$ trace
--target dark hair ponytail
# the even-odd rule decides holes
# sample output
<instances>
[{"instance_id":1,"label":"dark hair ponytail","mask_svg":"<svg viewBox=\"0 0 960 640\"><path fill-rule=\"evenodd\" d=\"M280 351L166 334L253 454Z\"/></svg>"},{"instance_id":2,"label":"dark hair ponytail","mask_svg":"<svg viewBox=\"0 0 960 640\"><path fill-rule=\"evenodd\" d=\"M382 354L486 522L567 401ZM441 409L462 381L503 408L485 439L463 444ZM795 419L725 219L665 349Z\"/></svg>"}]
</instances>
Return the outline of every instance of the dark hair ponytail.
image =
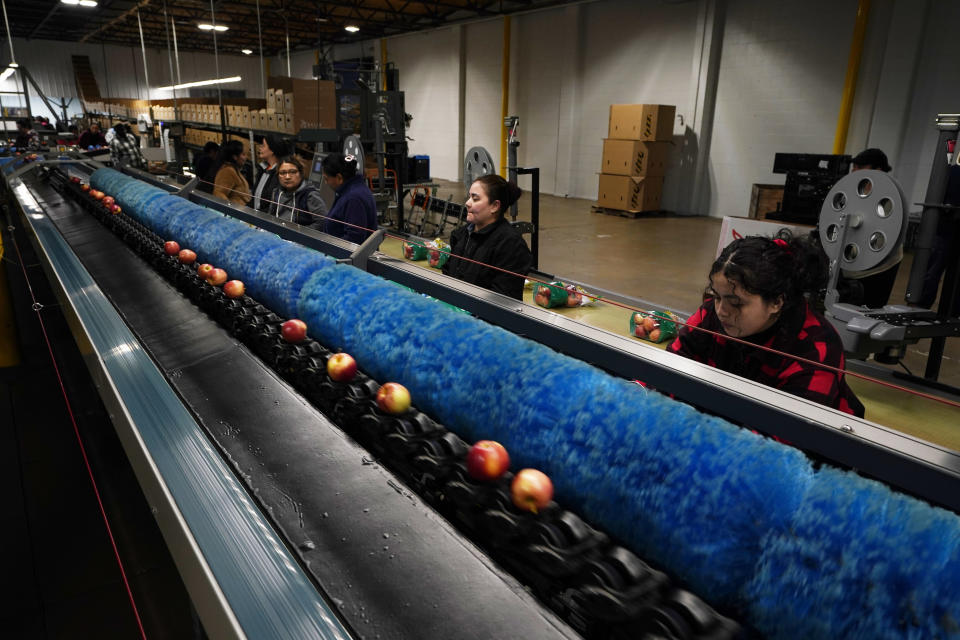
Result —
<instances>
[{"instance_id":1,"label":"dark hair ponytail","mask_svg":"<svg viewBox=\"0 0 960 640\"><path fill-rule=\"evenodd\" d=\"M522 196L522 190L514 182L509 182L500 176L495 174L489 174L478 178L474 181L482 185L490 202L499 201L500 205L499 210L499 216L503 217L505 211Z\"/></svg>"},{"instance_id":2,"label":"dark hair ponytail","mask_svg":"<svg viewBox=\"0 0 960 640\"><path fill-rule=\"evenodd\" d=\"M340 173L345 181L350 179L357 175L358 170L356 157L351 155L346 156L341 154L331 154L323 158L322 167L323 173L329 176L334 177Z\"/></svg>"},{"instance_id":3,"label":"dark hair ponytail","mask_svg":"<svg viewBox=\"0 0 960 640\"><path fill-rule=\"evenodd\" d=\"M774 238L759 236L750 236L736 240L724 249L711 267L710 276L720 272L726 278L737 283L750 293L761 296L766 302L773 303L782 298L783 302L782 316L790 318L792 310L801 306L807 294L817 295L826 285L828 270L827 258L821 249L805 237L794 237L784 229Z\"/></svg>"}]
</instances>

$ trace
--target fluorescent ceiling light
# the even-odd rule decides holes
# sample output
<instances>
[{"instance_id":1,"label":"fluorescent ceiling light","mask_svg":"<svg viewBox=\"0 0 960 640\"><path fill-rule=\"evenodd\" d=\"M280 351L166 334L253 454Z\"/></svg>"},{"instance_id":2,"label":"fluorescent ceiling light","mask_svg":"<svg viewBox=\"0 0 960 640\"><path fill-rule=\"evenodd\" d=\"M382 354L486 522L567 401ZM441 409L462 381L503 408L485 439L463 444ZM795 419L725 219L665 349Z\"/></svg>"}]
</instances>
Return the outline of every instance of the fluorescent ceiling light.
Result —
<instances>
[{"instance_id":1,"label":"fluorescent ceiling light","mask_svg":"<svg viewBox=\"0 0 960 640\"><path fill-rule=\"evenodd\" d=\"M250 49L242 49L241 52L246 55L250 55L254 52Z\"/></svg>"},{"instance_id":2,"label":"fluorescent ceiling light","mask_svg":"<svg viewBox=\"0 0 960 640\"><path fill-rule=\"evenodd\" d=\"M94 7L98 6L98 2L94 0L59 0L64 4L77 6L88 7Z\"/></svg>"},{"instance_id":3,"label":"fluorescent ceiling light","mask_svg":"<svg viewBox=\"0 0 960 640\"><path fill-rule=\"evenodd\" d=\"M222 32L227 31L230 27L223 25L214 25L206 23L198 24L198 28L207 31L214 30L218 32Z\"/></svg>"},{"instance_id":4,"label":"fluorescent ceiling light","mask_svg":"<svg viewBox=\"0 0 960 640\"><path fill-rule=\"evenodd\" d=\"M10 68L14 68L14 69L19 67L19 64L15 62L11 62L8 66Z\"/></svg>"},{"instance_id":5,"label":"fluorescent ceiling light","mask_svg":"<svg viewBox=\"0 0 960 640\"><path fill-rule=\"evenodd\" d=\"M170 90L187 88L221 84L237 82L242 80L242 76L227 77L229 78L213 79L185 83L174 85L155 88L156 91L165 90Z\"/></svg>"},{"instance_id":6,"label":"fluorescent ceiling light","mask_svg":"<svg viewBox=\"0 0 960 640\"><path fill-rule=\"evenodd\" d=\"M9 67L3 71L0 75L0 83L6 80L15 72L15 68Z\"/></svg>"},{"instance_id":7,"label":"fluorescent ceiling light","mask_svg":"<svg viewBox=\"0 0 960 640\"><path fill-rule=\"evenodd\" d=\"M359 27L354 25L349 25L345 27L345 30L352 33L355 33L359 31Z\"/></svg>"}]
</instances>

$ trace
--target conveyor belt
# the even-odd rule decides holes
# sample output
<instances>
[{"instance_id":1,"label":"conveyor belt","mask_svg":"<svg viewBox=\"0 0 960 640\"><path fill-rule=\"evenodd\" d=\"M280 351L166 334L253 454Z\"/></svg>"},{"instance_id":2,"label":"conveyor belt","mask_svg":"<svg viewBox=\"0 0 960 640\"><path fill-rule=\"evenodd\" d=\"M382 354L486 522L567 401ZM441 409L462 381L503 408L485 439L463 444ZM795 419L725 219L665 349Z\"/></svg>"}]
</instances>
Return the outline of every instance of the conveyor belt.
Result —
<instances>
[{"instance_id":1,"label":"conveyor belt","mask_svg":"<svg viewBox=\"0 0 960 640\"><path fill-rule=\"evenodd\" d=\"M576 637L573 632L544 608L400 484L230 336L202 314L98 222L58 195L51 187L30 176L30 186L101 289L106 293L181 397L240 474L352 629L366 637L405 638L498 638L507 627L512 637Z\"/></svg>"}]
</instances>

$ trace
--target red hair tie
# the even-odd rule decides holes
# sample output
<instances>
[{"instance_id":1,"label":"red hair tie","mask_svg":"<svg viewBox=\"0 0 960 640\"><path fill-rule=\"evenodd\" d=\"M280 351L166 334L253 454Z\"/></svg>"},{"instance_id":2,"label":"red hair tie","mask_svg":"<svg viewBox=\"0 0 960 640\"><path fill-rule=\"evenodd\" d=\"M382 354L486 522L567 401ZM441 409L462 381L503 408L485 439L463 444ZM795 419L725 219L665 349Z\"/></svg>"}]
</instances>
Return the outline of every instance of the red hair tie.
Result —
<instances>
[{"instance_id":1,"label":"red hair tie","mask_svg":"<svg viewBox=\"0 0 960 640\"><path fill-rule=\"evenodd\" d=\"M787 242L781 238L774 239L774 243L785 250L789 256L794 254L789 248L789 246Z\"/></svg>"}]
</instances>

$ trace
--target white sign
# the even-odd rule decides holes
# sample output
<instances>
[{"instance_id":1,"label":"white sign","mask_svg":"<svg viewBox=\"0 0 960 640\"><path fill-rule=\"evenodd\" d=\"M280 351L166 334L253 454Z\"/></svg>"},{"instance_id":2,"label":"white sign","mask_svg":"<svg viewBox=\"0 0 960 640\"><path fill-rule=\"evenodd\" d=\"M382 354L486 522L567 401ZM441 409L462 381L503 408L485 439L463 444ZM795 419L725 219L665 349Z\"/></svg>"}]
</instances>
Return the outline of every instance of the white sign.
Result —
<instances>
[{"instance_id":1,"label":"white sign","mask_svg":"<svg viewBox=\"0 0 960 640\"><path fill-rule=\"evenodd\" d=\"M728 216L724 216L715 256L718 257L724 248L736 239L749 236L757 236L774 237L782 230L787 230L793 237L806 236L814 227L805 225L795 225L780 222Z\"/></svg>"}]
</instances>

